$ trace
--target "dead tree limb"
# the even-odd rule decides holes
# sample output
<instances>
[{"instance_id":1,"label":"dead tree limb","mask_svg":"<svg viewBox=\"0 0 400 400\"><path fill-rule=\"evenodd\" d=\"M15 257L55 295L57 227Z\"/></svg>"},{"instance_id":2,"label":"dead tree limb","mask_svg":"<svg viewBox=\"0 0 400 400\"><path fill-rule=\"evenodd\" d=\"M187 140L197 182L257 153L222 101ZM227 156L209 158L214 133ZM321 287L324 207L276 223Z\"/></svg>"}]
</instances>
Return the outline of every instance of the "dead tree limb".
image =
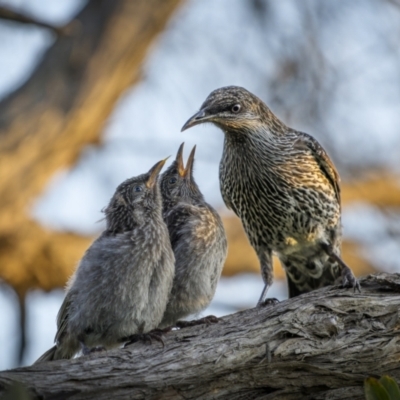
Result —
<instances>
[{"instance_id":1,"label":"dead tree limb","mask_svg":"<svg viewBox=\"0 0 400 400\"><path fill-rule=\"evenodd\" d=\"M138 343L128 348L99 353L69 361L50 362L0 373L0 393L15 380L25 384L35 398L50 399L215 399L363 399L362 381L369 376L391 375L396 380L400 380L400 274L383 274L371 275L362 281L362 294L332 286L261 309L250 309L223 318L217 325L188 328L167 334L164 349L158 342L151 345Z\"/></svg>"}]
</instances>

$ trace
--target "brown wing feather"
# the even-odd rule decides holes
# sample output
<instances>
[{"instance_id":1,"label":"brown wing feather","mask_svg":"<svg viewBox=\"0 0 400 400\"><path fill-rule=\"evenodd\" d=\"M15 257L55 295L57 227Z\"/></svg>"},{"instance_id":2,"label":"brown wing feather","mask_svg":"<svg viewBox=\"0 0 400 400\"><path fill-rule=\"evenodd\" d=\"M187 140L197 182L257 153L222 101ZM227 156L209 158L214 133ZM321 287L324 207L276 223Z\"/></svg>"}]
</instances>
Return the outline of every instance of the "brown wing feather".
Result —
<instances>
[{"instance_id":1,"label":"brown wing feather","mask_svg":"<svg viewBox=\"0 0 400 400\"><path fill-rule=\"evenodd\" d=\"M321 169L321 170L330 182L335 192L336 198L340 206L341 204L340 181L340 177L333 163L326 152L320 144L311 136L305 133L301 133L301 135L303 142L312 153Z\"/></svg>"}]
</instances>

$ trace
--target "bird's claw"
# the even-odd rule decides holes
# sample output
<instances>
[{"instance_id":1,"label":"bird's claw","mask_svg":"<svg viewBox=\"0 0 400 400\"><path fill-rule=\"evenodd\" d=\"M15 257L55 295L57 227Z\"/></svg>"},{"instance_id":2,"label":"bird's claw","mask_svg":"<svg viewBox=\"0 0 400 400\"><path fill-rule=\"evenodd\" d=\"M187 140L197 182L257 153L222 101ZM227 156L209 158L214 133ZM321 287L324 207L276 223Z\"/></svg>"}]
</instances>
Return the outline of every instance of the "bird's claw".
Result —
<instances>
[{"instance_id":1,"label":"bird's claw","mask_svg":"<svg viewBox=\"0 0 400 400\"><path fill-rule=\"evenodd\" d=\"M137 342L142 341L142 342L152 344L152 340L155 340L161 343L164 348L165 344L162 337L165 333L166 333L171 330L171 328L168 328L164 329L155 329L149 332L145 333L139 333L131 335L120 340L124 342L125 342L124 347L125 348L130 345Z\"/></svg>"},{"instance_id":2,"label":"bird's claw","mask_svg":"<svg viewBox=\"0 0 400 400\"><path fill-rule=\"evenodd\" d=\"M357 290L360 294L361 292L361 288L359 282L352 272L349 268L343 268L342 273L342 283L341 287L344 288L353 288L355 293Z\"/></svg>"},{"instance_id":3,"label":"bird's claw","mask_svg":"<svg viewBox=\"0 0 400 400\"><path fill-rule=\"evenodd\" d=\"M190 327L203 324L209 325L220 322L219 321L219 319L213 315L209 315L209 316L195 320L187 321L177 321L175 325L177 327L181 329L183 328Z\"/></svg>"},{"instance_id":4,"label":"bird's claw","mask_svg":"<svg viewBox=\"0 0 400 400\"><path fill-rule=\"evenodd\" d=\"M275 298L268 298L263 301L262 301L257 304L257 308L261 308L270 305L275 305L279 303L279 300Z\"/></svg>"},{"instance_id":5,"label":"bird's claw","mask_svg":"<svg viewBox=\"0 0 400 400\"><path fill-rule=\"evenodd\" d=\"M90 348L86 346L83 342L80 342L81 346L82 355L86 356L87 355L97 352L101 352L106 350L106 348L102 346L97 346Z\"/></svg>"}]
</instances>

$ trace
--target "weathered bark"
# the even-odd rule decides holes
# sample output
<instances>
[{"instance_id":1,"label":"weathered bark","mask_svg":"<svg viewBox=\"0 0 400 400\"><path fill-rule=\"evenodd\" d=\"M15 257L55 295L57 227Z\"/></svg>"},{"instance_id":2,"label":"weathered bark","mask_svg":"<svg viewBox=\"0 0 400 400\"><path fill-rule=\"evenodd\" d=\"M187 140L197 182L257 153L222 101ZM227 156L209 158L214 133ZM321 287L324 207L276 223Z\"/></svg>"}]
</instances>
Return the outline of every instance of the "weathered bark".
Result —
<instances>
[{"instance_id":1,"label":"weathered bark","mask_svg":"<svg viewBox=\"0 0 400 400\"><path fill-rule=\"evenodd\" d=\"M0 373L1 390L14 381L23 382L37 398L49 399L204 399L363 399L363 381L366 377L387 374L400 380L400 274L378 274L362 280L362 293L330 287L260 309L250 309L223 318L218 324L184 329L166 334L164 349L158 342L151 345L138 343L127 348L95 354L70 361L50 362Z\"/></svg>"},{"instance_id":2,"label":"weathered bark","mask_svg":"<svg viewBox=\"0 0 400 400\"><path fill-rule=\"evenodd\" d=\"M55 171L72 165L86 144L99 144L103 125L122 93L140 78L140 68L150 46L164 27L181 0L91 0L71 24L73 28L68 36L60 36L46 53L28 81L0 103L0 278L11 285L22 296L30 288L50 289L56 287L62 287L90 241L89 238L74 236L75 247L66 245L64 249L59 245L67 234L54 233L47 231L29 218L29 209L33 201L42 191ZM67 258L74 261L67 265L63 260Z\"/></svg>"}]
</instances>

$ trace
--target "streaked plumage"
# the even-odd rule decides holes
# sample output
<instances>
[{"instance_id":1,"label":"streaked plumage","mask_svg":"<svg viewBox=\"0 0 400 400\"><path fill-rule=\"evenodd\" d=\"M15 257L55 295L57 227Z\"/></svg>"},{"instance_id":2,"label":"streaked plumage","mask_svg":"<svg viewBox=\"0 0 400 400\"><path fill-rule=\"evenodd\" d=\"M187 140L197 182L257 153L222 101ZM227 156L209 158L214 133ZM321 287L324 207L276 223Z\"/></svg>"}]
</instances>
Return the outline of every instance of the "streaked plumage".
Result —
<instances>
[{"instance_id":1,"label":"streaked plumage","mask_svg":"<svg viewBox=\"0 0 400 400\"><path fill-rule=\"evenodd\" d=\"M162 217L162 203L158 181L158 175L166 160L158 163L147 173L128 180L119 185L106 210L106 229L86 252L68 285L66 296L57 318L56 345L45 353L37 362L72 358L82 348L100 346L107 349L121 345L122 338L128 338L134 334L149 332L158 326L163 316L171 289L174 275L174 257L169 240L168 231Z\"/></svg>"},{"instance_id":2,"label":"streaked plumage","mask_svg":"<svg viewBox=\"0 0 400 400\"><path fill-rule=\"evenodd\" d=\"M160 328L175 324L178 320L192 314L196 314L208 306L214 295L227 253L227 242L222 222L217 212L206 202L193 177L193 168L195 149L194 147L184 168L182 155L183 149L183 143L179 149L176 159L172 164L161 176L161 188L163 199L163 216L168 227L171 243L176 259L176 271L170 298Z\"/></svg>"},{"instance_id":3,"label":"streaked plumage","mask_svg":"<svg viewBox=\"0 0 400 400\"><path fill-rule=\"evenodd\" d=\"M332 162L320 144L310 135L292 129L283 124L260 99L243 88L231 86L218 89L212 92L195 115L184 125L183 130L200 123L211 122L221 128L225 135L224 148L220 166L220 183L222 195L226 205L240 217L247 235L260 260L262 275L266 286L260 299L260 303L273 280L271 253L277 254L287 273L290 297L333 283L342 275L344 286L360 287L351 270L340 260L341 236L341 214L339 176Z\"/></svg>"}]
</instances>

